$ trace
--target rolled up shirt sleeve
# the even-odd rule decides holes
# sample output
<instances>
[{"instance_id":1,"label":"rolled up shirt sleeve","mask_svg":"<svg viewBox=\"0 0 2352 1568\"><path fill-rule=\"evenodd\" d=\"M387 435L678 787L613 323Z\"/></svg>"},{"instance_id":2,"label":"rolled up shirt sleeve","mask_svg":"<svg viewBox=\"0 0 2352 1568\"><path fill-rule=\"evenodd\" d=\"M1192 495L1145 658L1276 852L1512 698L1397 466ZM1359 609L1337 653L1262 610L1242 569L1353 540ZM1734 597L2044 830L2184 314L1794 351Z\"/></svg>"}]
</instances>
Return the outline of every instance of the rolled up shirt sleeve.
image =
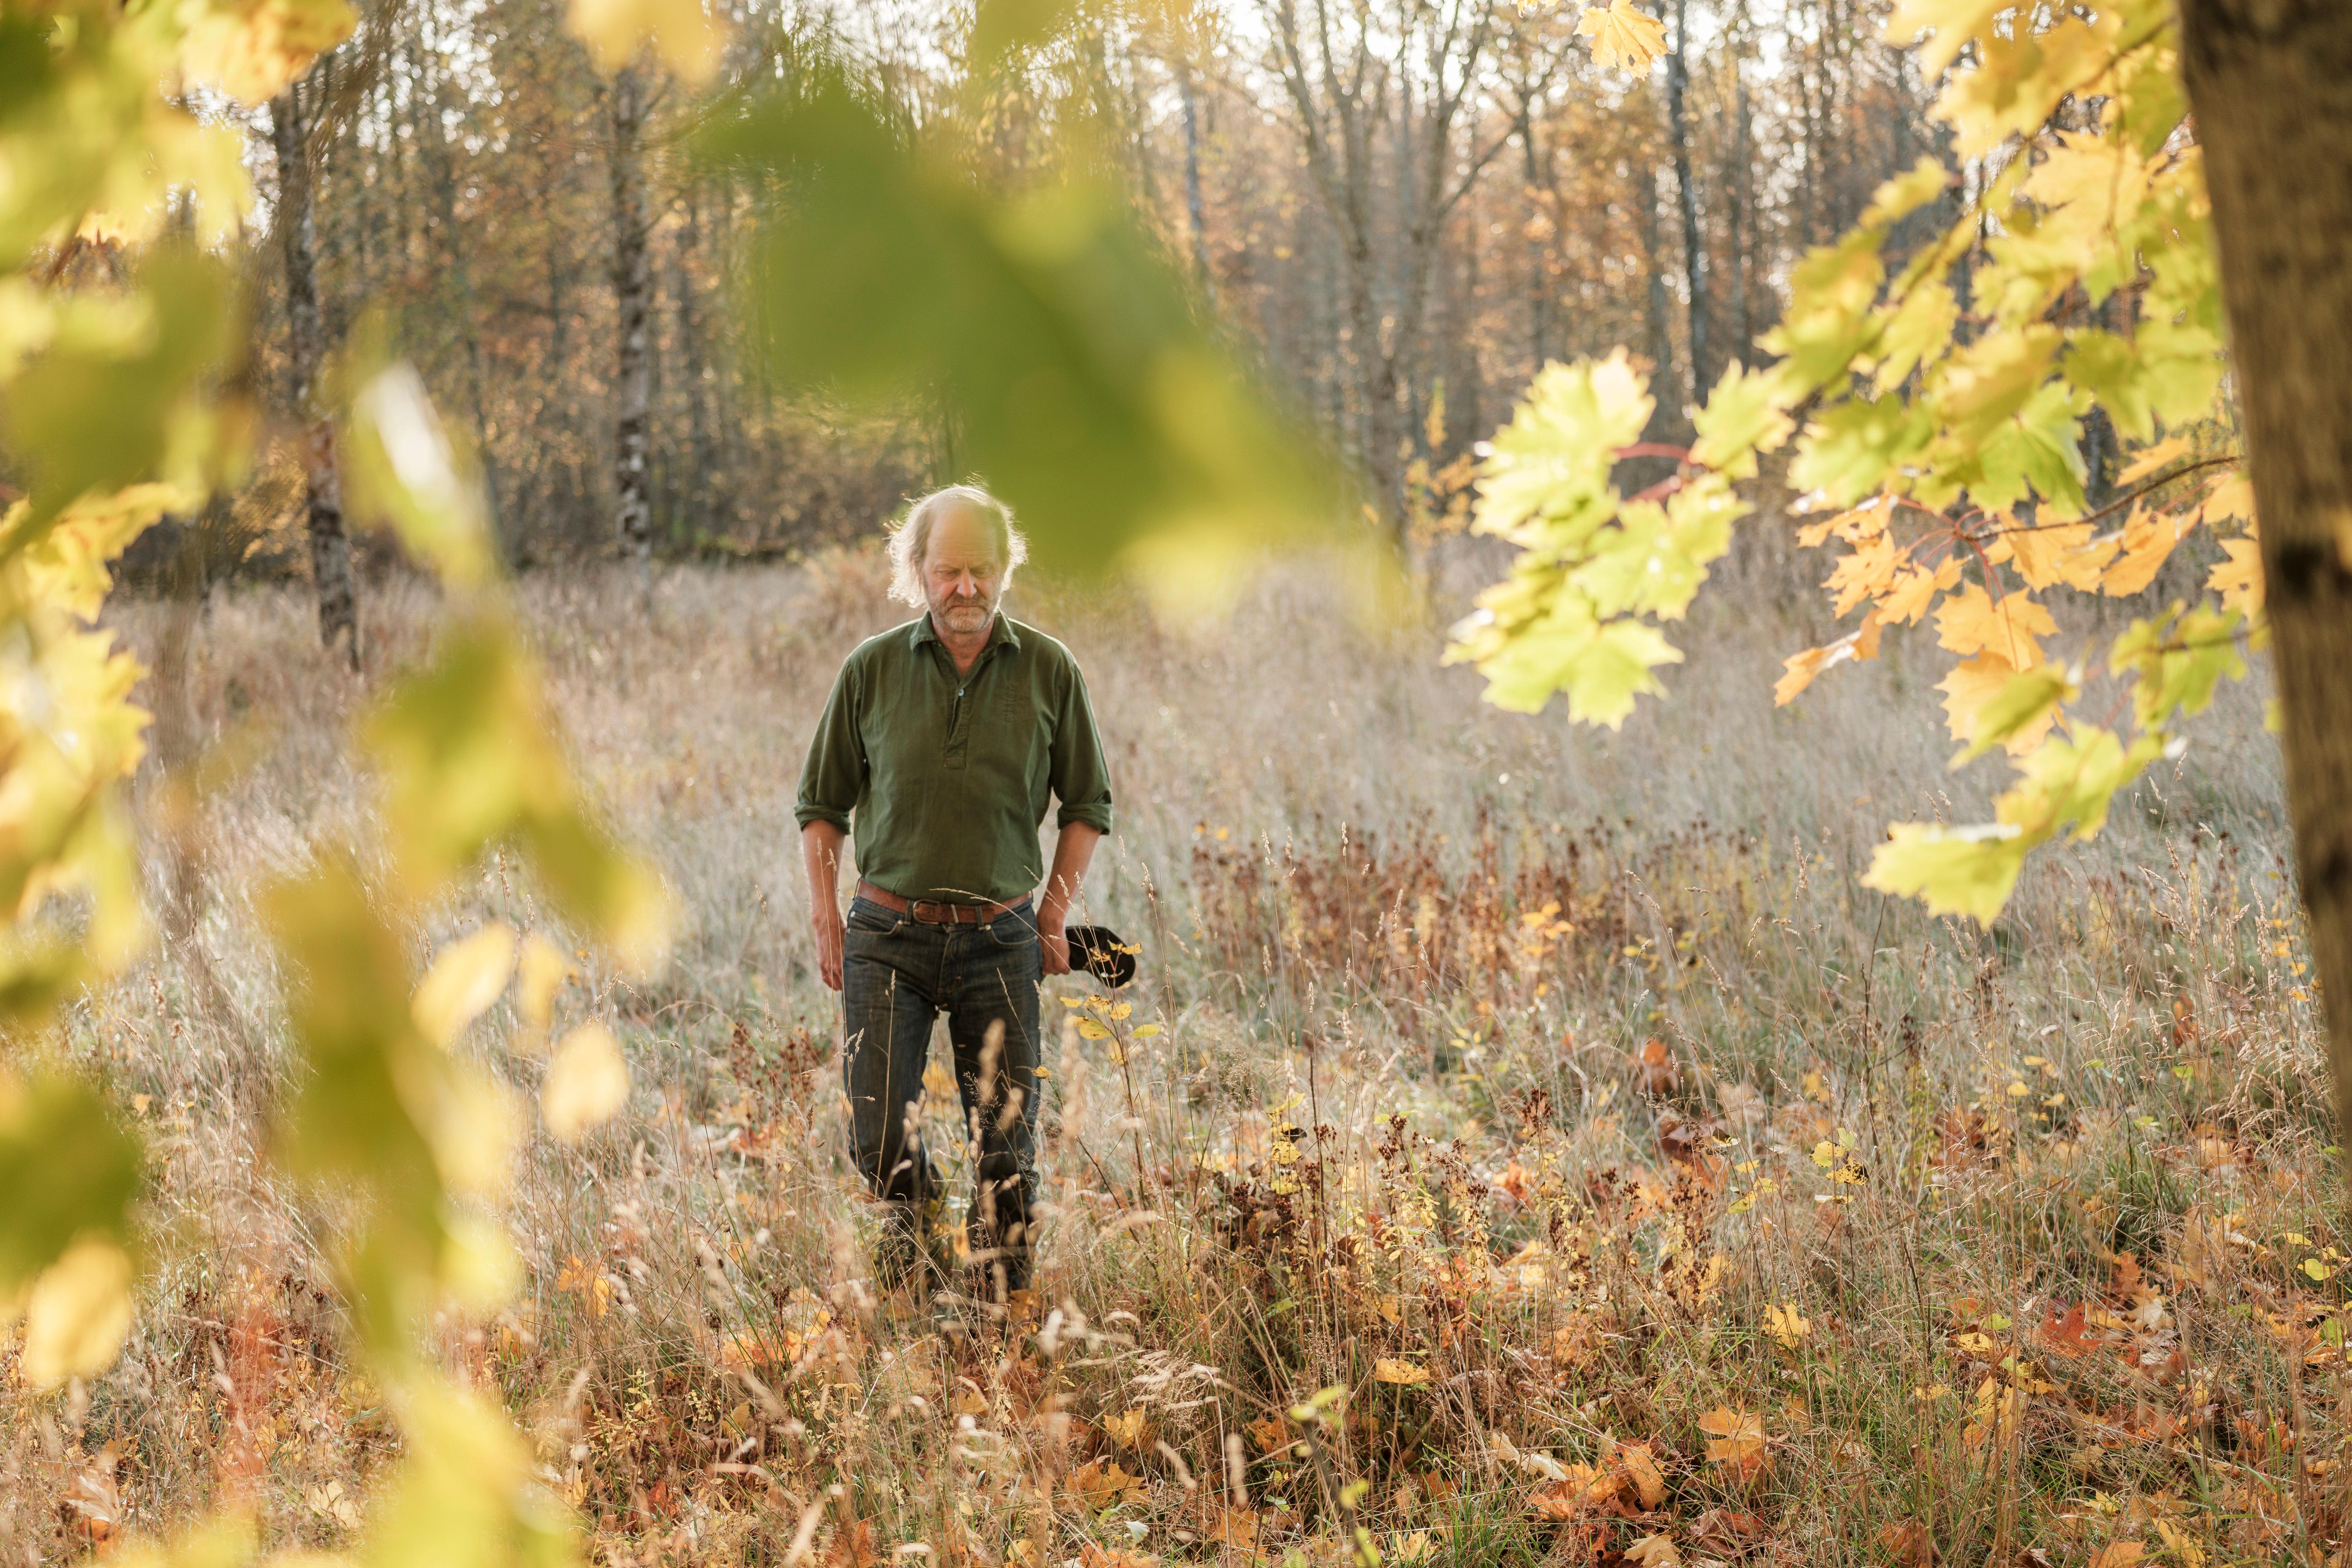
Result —
<instances>
[{"instance_id":1,"label":"rolled up shirt sleeve","mask_svg":"<svg viewBox=\"0 0 2352 1568\"><path fill-rule=\"evenodd\" d=\"M812 740L800 777L795 816L802 829L817 821L826 821L846 832L851 826L851 813L863 795L867 776L867 763L856 720L858 702L856 670L847 663L837 677Z\"/></svg>"},{"instance_id":2,"label":"rolled up shirt sleeve","mask_svg":"<svg viewBox=\"0 0 2352 1568\"><path fill-rule=\"evenodd\" d=\"M1109 773L1099 733L1082 675L1073 663L1055 721L1050 752L1049 783L1059 802L1057 827L1079 822L1107 835L1112 829L1112 798Z\"/></svg>"}]
</instances>

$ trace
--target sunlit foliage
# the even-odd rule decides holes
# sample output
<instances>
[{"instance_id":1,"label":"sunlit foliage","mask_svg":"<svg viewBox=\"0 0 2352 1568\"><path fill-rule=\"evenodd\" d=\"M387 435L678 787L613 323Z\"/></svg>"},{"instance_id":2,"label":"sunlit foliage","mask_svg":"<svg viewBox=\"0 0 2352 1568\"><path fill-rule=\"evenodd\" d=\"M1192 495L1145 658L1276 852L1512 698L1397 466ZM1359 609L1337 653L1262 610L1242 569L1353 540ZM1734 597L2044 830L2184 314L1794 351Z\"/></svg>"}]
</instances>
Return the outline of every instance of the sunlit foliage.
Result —
<instances>
[{"instance_id":1,"label":"sunlit foliage","mask_svg":"<svg viewBox=\"0 0 2352 1568\"><path fill-rule=\"evenodd\" d=\"M2263 644L2262 588L2252 503L2223 386L2221 306L2199 151L2185 121L2170 6L2147 0L2050 11L1938 0L1910 0L1888 22L1890 42L1920 45L1922 68L1950 74L1937 110L1979 177L1958 220L1903 255L1889 255L1894 229L1945 194L1951 176L1932 158L1885 186L1855 228L1797 268L1784 320L1761 340L1769 368L1731 367L1692 421L1697 436L1674 476L1628 501L1609 479L1650 414L1645 382L1620 358L1546 371L1484 464L1475 527L1521 546L1515 571L1456 631L1454 656L1476 662L1497 704L1530 710L1565 690L1575 716L1615 725L1677 655L1652 623L1679 616L1744 507L1728 490L1783 447L1808 547L1844 546L1826 584L1853 631L1790 657L1775 699L1786 704L1832 666L1876 657L1887 628L1929 621L1956 662L1941 684L1958 766L1998 746L2012 755L2020 774L1985 825L1896 824L1864 881L1990 922L2005 902L2031 850L2062 835L2094 836L2117 791L2182 741L2179 727ZM2200 530L2220 537L2202 602L2174 601L2095 648L2063 657L2044 647L2062 628L2040 595L2138 596ZM2111 481L2085 467L2085 426L2095 414L2135 450ZM2129 684L2129 700L2078 701L2100 673Z\"/></svg>"}]
</instances>

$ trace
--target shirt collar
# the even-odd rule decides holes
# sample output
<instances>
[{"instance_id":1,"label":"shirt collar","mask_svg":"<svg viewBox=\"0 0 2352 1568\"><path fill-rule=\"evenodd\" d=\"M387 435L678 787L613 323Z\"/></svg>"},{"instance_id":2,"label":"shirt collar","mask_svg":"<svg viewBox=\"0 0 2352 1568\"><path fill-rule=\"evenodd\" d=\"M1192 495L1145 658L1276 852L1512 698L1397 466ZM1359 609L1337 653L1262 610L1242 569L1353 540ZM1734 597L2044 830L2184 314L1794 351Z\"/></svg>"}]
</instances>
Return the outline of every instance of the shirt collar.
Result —
<instances>
[{"instance_id":1,"label":"shirt collar","mask_svg":"<svg viewBox=\"0 0 2352 1568\"><path fill-rule=\"evenodd\" d=\"M1015 623L1000 610L994 616L990 641L982 647L983 654L1000 645L1017 652L1022 645ZM911 623L911 644L916 647L940 643L929 614L927 610Z\"/></svg>"}]
</instances>

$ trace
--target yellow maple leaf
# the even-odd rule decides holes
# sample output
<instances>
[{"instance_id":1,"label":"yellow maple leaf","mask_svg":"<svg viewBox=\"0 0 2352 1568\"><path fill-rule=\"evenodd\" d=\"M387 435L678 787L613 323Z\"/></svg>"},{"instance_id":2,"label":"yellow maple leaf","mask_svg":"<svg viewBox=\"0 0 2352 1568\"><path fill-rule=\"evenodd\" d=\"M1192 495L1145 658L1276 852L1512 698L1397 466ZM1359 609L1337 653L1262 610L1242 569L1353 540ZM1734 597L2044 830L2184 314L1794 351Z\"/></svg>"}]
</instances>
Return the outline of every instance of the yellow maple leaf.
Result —
<instances>
[{"instance_id":1,"label":"yellow maple leaf","mask_svg":"<svg viewBox=\"0 0 2352 1568\"><path fill-rule=\"evenodd\" d=\"M1811 1333L1811 1325L1792 1303L1785 1306L1767 1306L1765 1313L1766 1331L1785 1349L1795 1351L1801 1340Z\"/></svg>"},{"instance_id":2,"label":"yellow maple leaf","mask_svg":"<svg viewBox=\"0 0 2352 1568\"><path fill-rule=\"evenodd\" d=\"M1432 1375L1426 1367L1397 1359L1381 1358L1375 1362L1374 1377L1376 1382L1402 1385L1416 1385L1430 1383Z\"/></svg>"},{"instance_id":3,"label":"yellow maple leaf","mask_svg":"<svg viewBox=\"0 0 2352 1568\"><path fill-rule=\"evenodd\" d=\"M2096 541L2090 523L2037 524L2007 524L1987 553L1990 560L2012 560L2029 587L2036 590L2062 584L2084 592L2096 590L2105 566L2115 552L2114 541Z\"/></svg>"},{"instance_id":4,"label":"yellow maple leaf","mask_svg":"<svg viewBox=\"0 0 2352 1568\"><path fill-rule=\"evenodd\" d=\"M1287 1445L1289 1440L1286 1429L1279 1415L1270 1415L1261 1419L1246 1424L1244 1428L1261 1452L1270 1453Z\"/></svg>"},{"instance_id":5,"label":"yellow maple leaf","mask_svg":"<svg viewBox=\"0 0 2352 1568\"><path fill-rule=\"evenodd\" d=\"M2136 505L2119 534L2120 552L2102 575L2101 591L2111 596L2128 596L2146 588L2188 530L2181 521Z\"/></svg>"},{"instance_id":6,"label":"yellow maple leaf","mask_svg":"<svg viewBox=\"0 0 2352 1568\"><path fill-rule=\"evenodd\" d=\"M568 28L587 46L599 68L609 75L629 63L642 46L651 44L665 65L680 79L695 85L708 80L718 68L727 41L724 26L699 0L572 0Z\"/></svg>"},{"instance_id":7,"label":"yellow maple leaf","mask_svg":"<svg viewBox=\"0 0 2352 1568\"><path fill-rule=\"evenodd\" d=\"M1723 1466L1743 1481L1753 1478L1763 1467L1766 1450L1764 1421L1760 1413L1740 1413L1721 1405L1699 1418L1698 1425L1710 1437L1707 1447L1709 1460Z\"/></svg>"},{"instance_id":8,"label":"yellow maple leaf","mask_svg":"<svg viewBox=\"0 0 2352 1568\"><path fill-rule=\"evenodd\" d=\"M337 46L352 32L357 18L345 0L224 0L216 4L183 7L192 16L182 57L191 75L225 91L248 107L258 107L307 70L318 55Z\"/></svg>"},{"instance_id":9,"label":"yellow maple leaf","mask_svg":"<svg viewBox=\"0 0 2352 1568\"><path fill-rule=\"evenodd\" d=\"M1966 657L1989 651L2003 658L2015 670L2030 669L2043 662L2037 637L2054 634L2057 626L2045 608L2019 592L2008 593L1996 604L1980 584L1970 584L1948 597L1937 611L1940 647Z\"/></svg>"},{"instance_id":10,"label":"yellow maple leaf","mask_svg":"<svg viewBox=\"0 0 2352 1568\"><path fill-rule=\"evenodd\" d=\"M1652 63L1665 52L1665 27L1664 22L1643 12L1629 0L1612 0L1609 6L1589 5L1580 15L1578 34L1591 37L1594 56L1599 64L1637 74L1645 73Z\"/></svg>"},{"instance_id":11,"label":"yellow maple leaf","mask_svg":"<svg viewBox=\"0 0 2352 1568\"><path fill-rule=\"evenodd\" d=\"M2088 1568L2132 1568L2145 1555L2146 1547L2143 1542L2133 1541L2123 1541L2111 1543L2094 1555Z\"/></svg>"},{"instance_id":12,"label":"yellow maple leaf","mask_svg":"<svg viewBox=\"0 0 2352 1568\"><path fill-rule=\"evenodd\" d=\"M2251 533L2245 536L2221 542L2227 559L2212 567L2208 579L2208 588L2221 595L2224 607L2257 616L2263 611L2264 587L2258 539Z\"/></svg>"},{"instance_id":13,"label":"yellow maple leaf","mask_svg":"<svg viewBox=\"0 0 2352 1568\"><path fill-rule=\"evenodd\" d=\"M1664 1479L1647 1447L1641 1444L1632 1444L1619 1449L1618 1458L1626 1474L1633 1481L1642 1508L1645 1510L1656 1510L1663 1500L1666 1490Z\"/></svg>"},{"instance_id":14,"label":"yellow maple leaf","mask_svg":"<svg viewBox=\"0 0 2352 1568\"><path fill-rule=\"evenodd\" d=\"M2242 521L2251 527L2255 521L2254 499L2250 480L2242 468L2231 471L2207 494L2201 505L2200 515L2209 525L2231 519Z\"/></svg>"},{"instance_id":15,"label":"yellow maple leaf","mask_svg":"<svg viewBox=\"0 0 2352 1568\"><path fill-rule=\"evenodd\" d=\"M2129 138L2103 136L2095 132L2060 132L2024 184L2024 195L2053 208L2074 207L2076 220L2112 226L2119 217L2134 212L2147 196L2151 169Z\"/></svg>"},{"instance_id":16,"label":"yellow maple leaf","mask_svg":"<svg viewBox=\"0 0 2352 1568\"><path fill-rule=\"evenodd\" d=\"M1949 732L1954 739L1966 742L1975 740L1980 717L1987 705L1999 697L2019 672L1997 655L1988 653L1958 663L1938 686L1944 691ZM2004 743L2011 754L2023 754L2037 746L2059 714L2054 707L2013 733Z\"/></svg>"},{"instance_id":17,"label":"yellow maple leaf","mask_svg":"<svg viewBox=\"0 0 2352 1568\"><path fill-rule=\"evenodd\" d=\"M1102 1431L1118 1446L1131 1449L1142 1447L1148 1432L1149 1419L1146 1412L1140 1409L1131 1409L1117 1415L1106 1415L1101 1422Z\"/></svg>"},{"instance_id":18,"label":"yellow maple leaf","mask_svg":"<svg viewBox=\"0 0 2352 1568\"><path fill-rule=\"evenodd\" d=\"M1823 585L1837 595L1833 613L1843 616L1866 599L1883 595L1898 568L1906 563L1892 541L1879 535L1856 542L1854 551L1838 561Z\"/></svg>"},{"instance_id":19,"label":"yellow maple leaf","mask_svg":"<svg viewBox=\"0 0 2352 1568\"><path fill-rule=\"evenodd\" d=\"M1957 584L1960 574L1960 563L1955 559L1948 559L1933 569L1908 564L1893 575L1880 600L1879 614L1889 624L1909 624L1918 622L1937 593Z\"/></svg>"},{"instance_id":20,"label":"yellow maple leaf","mask_svg":"<svg viewBox=\"0 0 2352 1568\"><path fill-rule=\"evenodd\" d=\"M2115 482L2119 486L2129 486L2155 473L2175 460L2190 453L2189 444L2184 437L2173 436L2137 453L2130 463L2118 473Z\"/></svg>"}]
</instances>

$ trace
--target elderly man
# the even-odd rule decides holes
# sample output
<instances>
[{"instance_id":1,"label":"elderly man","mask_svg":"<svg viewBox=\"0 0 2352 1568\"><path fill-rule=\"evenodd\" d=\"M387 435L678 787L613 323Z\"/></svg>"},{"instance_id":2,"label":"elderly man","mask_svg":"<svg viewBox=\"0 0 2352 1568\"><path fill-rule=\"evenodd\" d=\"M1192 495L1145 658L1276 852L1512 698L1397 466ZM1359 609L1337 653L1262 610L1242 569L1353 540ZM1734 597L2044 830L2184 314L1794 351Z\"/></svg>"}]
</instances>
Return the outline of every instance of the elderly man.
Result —
<instances>
[{"instance_id":1,"label":"elderly man","mask_svg":"<svg viewBox=\"0 0 2352 1568\"><path fill-rule=\"evenodd\" d=\"M806 757L797 803L822 979L844 994L845 1079L856 1161L874 1194L889 1206L875 1264L886 1289L908 1284L931 1256L926 1221L935 1210L939 1179L922 1146L918 1119L926 1055L936 1016L946 1014L966 1130L979 1157L967 1236L983 1296L1001 1303L1028 1285L1040 977L1068 972L1065 921L1112 808L1108 770L1082 676L1066 647L998 610L1026 545L1006 508L981 488L954 485L918 500L889 542L893 594L924 614L858 646L842 666ZM858 886L845 923L836 894L841 847L854 835ZM1059 800L1056 849L1042 890L1039 829L1052 795Z\"/></svg>"}]
</instances>

